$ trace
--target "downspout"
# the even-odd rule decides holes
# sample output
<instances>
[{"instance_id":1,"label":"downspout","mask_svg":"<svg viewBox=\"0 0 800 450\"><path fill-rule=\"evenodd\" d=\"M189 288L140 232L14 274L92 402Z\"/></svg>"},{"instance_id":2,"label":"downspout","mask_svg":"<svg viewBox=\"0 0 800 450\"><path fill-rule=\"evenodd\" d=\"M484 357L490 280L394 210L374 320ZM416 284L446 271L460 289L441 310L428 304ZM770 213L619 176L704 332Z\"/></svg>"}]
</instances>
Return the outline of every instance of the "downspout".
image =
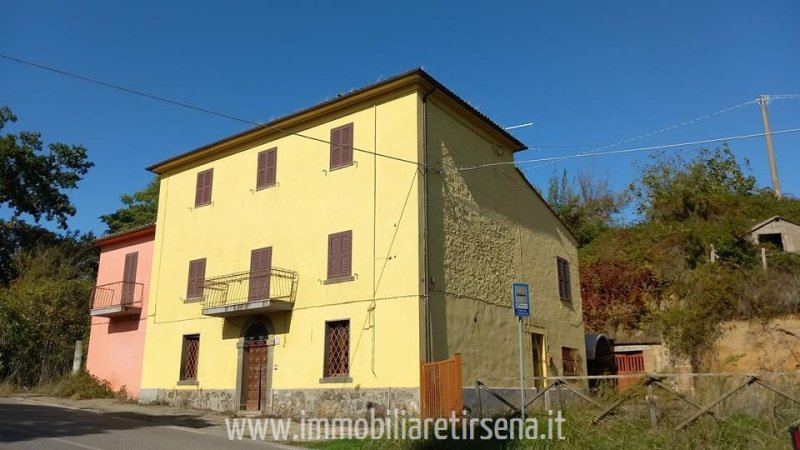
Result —
<instances>
[{"instance_id":1,"label":"downspout","mask_svg":"<svg viewBox=\"0 0 800 450\"><path fill-rule=\"evenodd\" d=\"M423 260L424 282L425 315L426 337L426 350L425 361L430 362L433 358L433 328L431 314L431 285L430 281L429 240L428 207L428 146L428 141L427 136L428 132L427 123L427 99L432 93L436 91L436 87L434 87L422 96L422 145L423 149L421 157L422 161L423 185L423 200L422 211L424 256Z\"/></svg>"}]
</instances>

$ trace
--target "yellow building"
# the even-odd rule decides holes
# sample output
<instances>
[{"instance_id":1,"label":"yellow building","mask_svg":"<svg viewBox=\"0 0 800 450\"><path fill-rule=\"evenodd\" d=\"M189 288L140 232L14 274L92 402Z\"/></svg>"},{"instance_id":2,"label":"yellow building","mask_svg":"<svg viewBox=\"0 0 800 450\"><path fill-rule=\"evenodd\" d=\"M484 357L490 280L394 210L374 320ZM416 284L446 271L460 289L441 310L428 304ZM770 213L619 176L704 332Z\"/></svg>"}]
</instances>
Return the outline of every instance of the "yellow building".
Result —
<instances>
[{"instance_id":1,"label":"yellow building","mask_svg":"<svg viewBox=\"0 0 800 450\"><path fill-rule=\"evenodd\" d=\"M463 385L468 388L478 379L496 387L511 386L518 371L517 323L510 308L511 282L522 281L532 285L532 318L526 322L527 375L586 373L575 239L512 163L512 154L525 146L421 70L413 70L153 165L149 169L161 176L161 184L140 398L217 409L257 409L278 413L355 414L372 407L418 409L421 362L463 355ZM500 164L468 171L462 169L495 162Z\"/></svg>"}]
</instances>

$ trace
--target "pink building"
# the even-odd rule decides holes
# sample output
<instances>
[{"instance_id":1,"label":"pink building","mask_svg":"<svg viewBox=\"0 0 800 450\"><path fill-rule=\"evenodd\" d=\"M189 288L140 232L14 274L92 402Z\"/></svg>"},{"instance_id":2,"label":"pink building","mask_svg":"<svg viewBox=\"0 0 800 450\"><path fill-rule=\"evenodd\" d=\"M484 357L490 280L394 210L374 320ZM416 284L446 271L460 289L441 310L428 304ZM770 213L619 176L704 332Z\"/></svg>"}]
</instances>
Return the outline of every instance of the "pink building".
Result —
<instances>
[{"instance_id":1,"label":"pink building","mask_svg":"<svg viewBox=\"0 0 800 450\"><path fill-rule=\"evenodd\" d=\"M147 306L155 232L155 223L121 233L105 236L94 242L100 249L100 256L97 281L91 300L91 312L92 320L87 359L87 372L108 381L115 390L124 386L129 396L138 397L141 377Z\"/></svg>"}]
</instances>

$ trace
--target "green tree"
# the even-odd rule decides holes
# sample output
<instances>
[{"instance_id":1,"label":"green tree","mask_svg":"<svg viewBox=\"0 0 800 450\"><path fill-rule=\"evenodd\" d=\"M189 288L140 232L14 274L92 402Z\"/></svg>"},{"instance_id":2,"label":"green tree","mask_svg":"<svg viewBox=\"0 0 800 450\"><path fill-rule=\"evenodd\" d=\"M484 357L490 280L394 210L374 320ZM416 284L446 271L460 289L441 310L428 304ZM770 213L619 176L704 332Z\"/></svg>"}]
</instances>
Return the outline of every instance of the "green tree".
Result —
<instances>
[{"instance_id":1,"label":"green tree","mask_svg":"<svg viewBox=\"0 0 800 450\"><path fill-rule=\"evenodd\" d=\"M18 276L8 288L0 288L0 379L24 386L29 386L51 381L69 372L75 340L88 338L89 318L88 312L90 292L95 280L91 274L96 262L96 256L90 247L77 248L72 244L46 245L15 253L12 263Z\"/></svg>"},{"instance_id":2,"label":"green tree","mask_svg":"<svg viewBox=\"0 0 800 450\"><path fill-rule=\"evenodd\" d=\"M607 179L598 179L589 174L583 173L579 175L577 179L570 180L565 170L560 177L555 176L551 177L548 188L547 201L559 217L570 229L577 238L579 246L586 245L614 224L614 215L620 212L627 202L626 195L613 193Z\"/></svg>"},{"instance_id":3,"label":"green tree","mask_svg":"<svg viewBox=\"0 0 800 450\"><path fill-rule=\"evenodd\" d=\"M0 135L0 210L10 210L10 220L0 220L0 286L6 285L17 275L11 259L16 252L31 248L35 245L54 245L60 243L78 243L91 239L91 234L80 238L77 232L58 234L37 225L42 218L56 222L58 229L67 230L67 219L75 214L75 208L65 191L76 188L78 183L93 165L87 158L86 148L79 146L71 146L60 143L51 143L46 151L39 132L22 131L18 133L8 133ZM0 131L17 119L8 107L0 107ZM31 224L25 221L25 215L32 217L35 223Z\"/></svg>"},{"instance_id":4,"label":"green tree","mask_svg":"<svg viewBox=\"0 0 800 450\"><path fill-rule=\"evenodd\" d=\"M125 206L112 213L99 217L106 224L108 233L114 233L123 231L155 222L157 214L159 191L159 179L156 177L143 189L131 195L126 194L121 197L121 201Z\"/></svg>"},{"instance_id":5,"label":"green tree","mask_svg":"<svg viewBox=\"0 0 800 450\"><path fill-rule=\"evenodd\" d=\"M0 136L0 207L7 207L11 209L15 218L24 214L31 215L37 224L42 217L56 222L61 229L67 229L67 218L75 214L75 209L64 190L76 188L78 183L93 165L87 158L86 149L82 146L71 146L60 143L51 143L46 152L39 132L22 131L17 134L10 133ZM9 123L17 122L16 118L8 107L0 107L0 131Z\"/></svg>"}]
</instances>

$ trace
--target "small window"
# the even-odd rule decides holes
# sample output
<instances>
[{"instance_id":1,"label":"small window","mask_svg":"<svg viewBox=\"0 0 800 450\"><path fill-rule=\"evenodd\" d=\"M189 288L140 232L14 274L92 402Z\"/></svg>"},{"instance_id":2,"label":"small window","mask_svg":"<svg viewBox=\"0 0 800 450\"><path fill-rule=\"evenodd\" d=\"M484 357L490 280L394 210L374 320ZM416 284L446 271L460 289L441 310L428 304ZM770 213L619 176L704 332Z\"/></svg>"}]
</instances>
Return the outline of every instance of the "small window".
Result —
<instances>
[{"instance_id":1,"label":"small window","mask_svg":"<svg viewBox=\"0 0 800 450\"><path fill-rule=\"evenodd\" d=\"M349 320L336 321L326 322L325 353L325 358L324 377L328 378L337 377L347 377L349 374L349 341L350 337Z\"/></svg>"},{"instance_id":2,"label":"small window","mask_svg":"<svg viewBox=\"0 0 800 450\"><path fill-rule=\"evenodd\" d=\"M199 207L211 204L211 199L213 179L213 169L207 169L209 170L202 171L197 174L196 188L195 207Z\"/></svg>"},{"instance_id":3,"label":"small window","mask_svg":"<svg viewBox=\"0 0 800 450\"><path fill-rule=\"evenodd\" d=\"M273 186L276 184L277 147L258 153L257 162L257 189L261 189Z\"/></svg>"},{"instance_id":4,"label":"small window","mask_svg":"<svg viewBox=\"0 0 800 450\"><path fill-rule=\"evenodd\" d=\"M328 280L347 277L352 276L352 231L346 231L337 233L330 234L328 241Z\"/></svg>"},{"instance_id":5,"label":"small window","mask_svg":"<svg viewBox=\"0 0 800 450\"><path fill-rule=\"evenodd\" d=\"M565 259L557 256L558 287L560 299L566 301L571 301L571 290L570 271L569 262Z\"/></svg>"},{"instance_id":6,"label":"small window","mask_svg":"<svg viewBox=\"0 0 800 450\"><path fill-rule=\"evenodd\" d=\"M562 353L563 375L566 376L579 376L579 353L577 349L566 347L562 347Z\"/></svg>"},{"instance_id":7,"label":"small window","mask_svg":"<svg viewBox=\"0 0 800 450\"><path fill-rule=\"evenodd\" d=\"M188 281L186 299L202 298L204 291L204 287L206 264L206 259L204 258L190 261L189 266Z\"/></svg>"},{"instance_id":8,"label":"small window","mask_svg":"<svg viewBox=\"0 0 800 450\"><path fill-rule=\"evenodd\" d=\"M330 147L330 169L333 170L339 168L348 166L353 163L353 122L331 130Z\"/></svg>"},{"instance_id":9,"label":"small window","mask_svg":"<svg viewBox=\"0 0 800 450\"><path fill-rule=\"evenodd\" d=\"M185 335L183 338L183 342L181 363L180 380L183 381L196 381L199 357L199 347L200 337L198 333L193 335Z\"/></svg>"}]
</instances>

